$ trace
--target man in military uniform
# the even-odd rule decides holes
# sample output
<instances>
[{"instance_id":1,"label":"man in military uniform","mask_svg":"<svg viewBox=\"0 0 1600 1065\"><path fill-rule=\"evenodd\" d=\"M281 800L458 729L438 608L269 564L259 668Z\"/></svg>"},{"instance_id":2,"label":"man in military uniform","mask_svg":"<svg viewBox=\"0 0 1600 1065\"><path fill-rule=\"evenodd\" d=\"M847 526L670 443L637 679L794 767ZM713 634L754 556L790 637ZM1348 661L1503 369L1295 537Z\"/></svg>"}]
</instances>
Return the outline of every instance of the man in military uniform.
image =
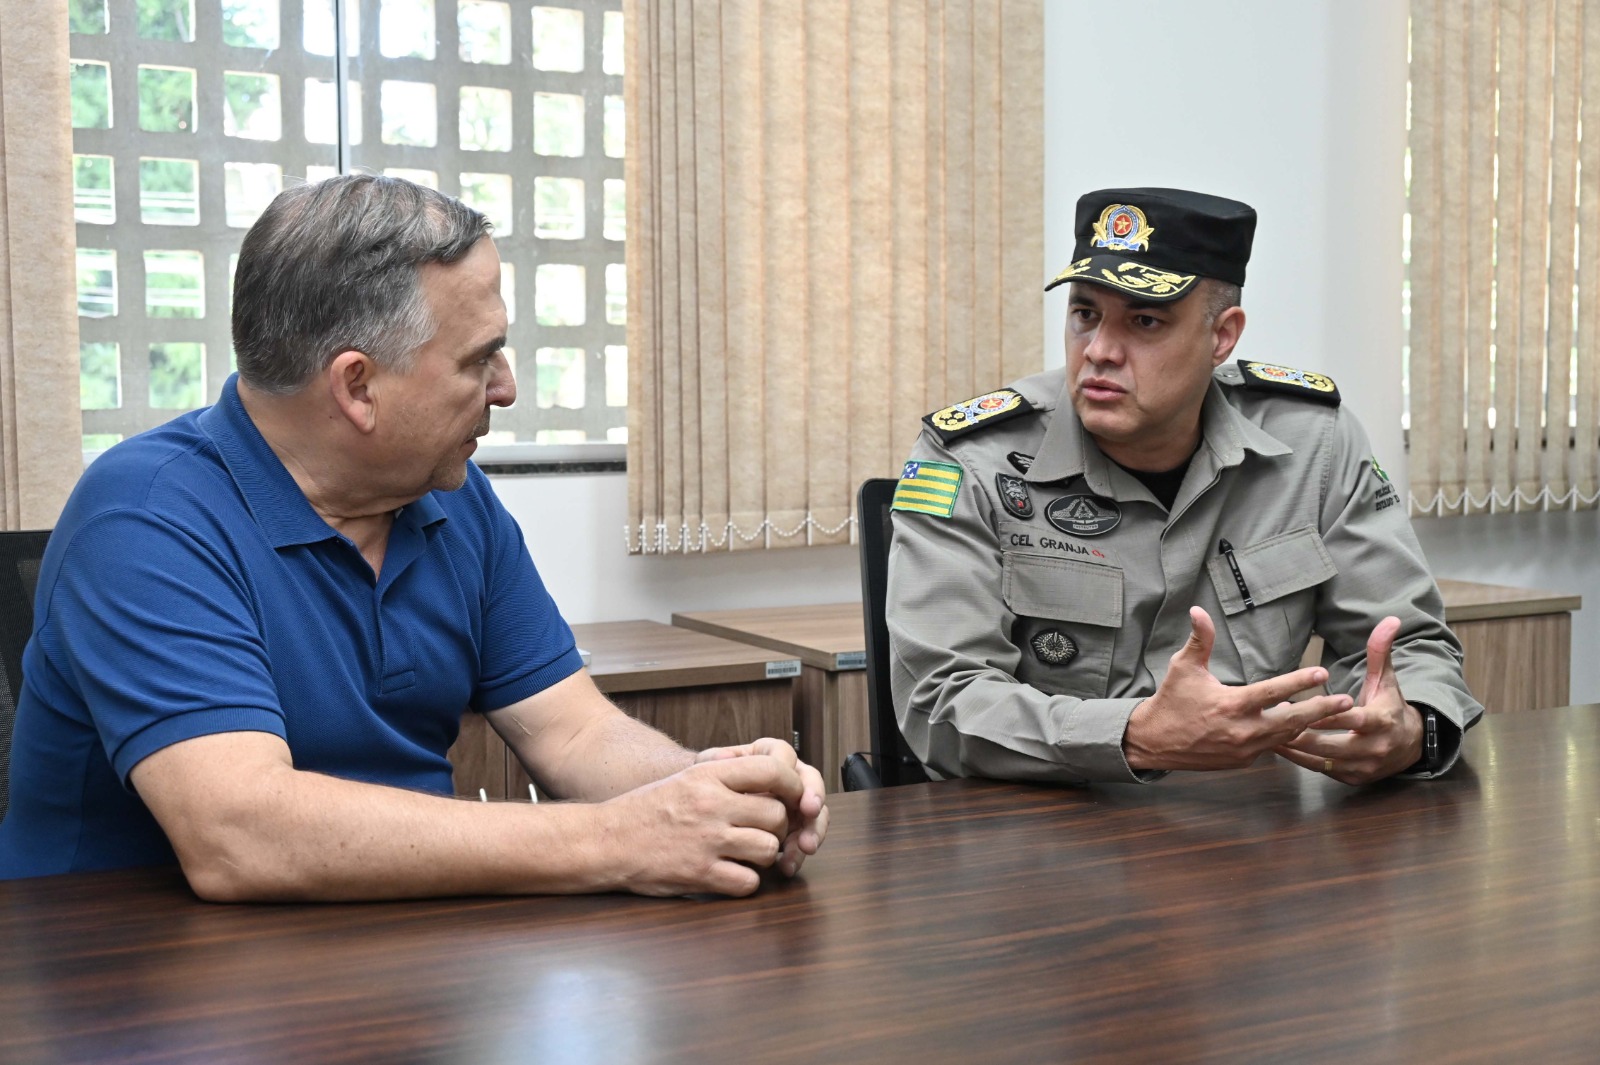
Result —
<instances>
[{"instance_id":1,"label":"man in military uniform","mask_svg":"<svg viewBox=\"0 0 1600 1065\"><path fill-rule=\"evenodd\" d=\"M1177 189L1112 189L1089 193L1077 203L1075 260L1046 287L1071 284L1066 365L931 414L896 489L888 603L895 705L902 732L932 774L1064 782L1156 780L1164 771L1240 768L1267 751L1351 785L1397 775L1436 776L1456 762L1463 733L1483 712L1463 684L1460 645L1443 621L1442 601L1396 493L1330 378L1277 365L1228 360L1245 326L1239 299L1257 216L1246 204ZM1321 666L1298 668L1313 631L1326 641ZM1328 693L1289 703L1290 695L1324 684Z\"/></svg>"}]
</instances>

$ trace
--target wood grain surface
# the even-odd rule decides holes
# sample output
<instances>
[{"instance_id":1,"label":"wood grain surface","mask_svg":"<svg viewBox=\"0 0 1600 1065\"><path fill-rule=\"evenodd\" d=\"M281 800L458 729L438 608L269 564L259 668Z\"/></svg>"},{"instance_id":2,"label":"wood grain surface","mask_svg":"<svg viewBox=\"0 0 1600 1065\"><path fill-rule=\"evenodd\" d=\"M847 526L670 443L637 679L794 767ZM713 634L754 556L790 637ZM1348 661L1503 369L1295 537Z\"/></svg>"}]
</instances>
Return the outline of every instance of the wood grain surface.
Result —
<instances>
[{"instance_id":1,"label":"wood grain surface","mask_svg":"<svg viewBox=\"0 0 1600 1065\"><path fill-rule=\"evenodd\" d=\"M1437 1062L1592 1061L1600 1044L1600 705L1493 716L1468 735L1466 762L1445 780L1350 789L1274 760L1238 773L1175 774L1154 785L1057 789L958 781L834 797L833 836L796 882L770 883L749 900L650 900L616 896L305 906L223 906L198 903L171 869L80 875L0 884L0 1062L202 1062L1011 1062L1104 1061Z\"/></svg>"},{"instance_id":2,"label":"wood grain surface","mask_svg":"<svg viewBox=\"0 0 1600 1065\"><path fill-rule=\"evenodd\" d=\"M1572 615L1567 612L1450 623L1463 648L1464 674L1468 687L1489 713L1561 706L1570 701L1572 637Z\"/></svg>"},{"instance_id":3,"label":"wood grain surface","mask_svg":"<svg viewBox=\"0 0 1600 1065\"><path fill-rule=\"evenodd\" d=\"M835 604L674 613L671 624L718 636L751 643L798 657L806 664L822 669L862 668L865 643L863 610L860 601Z\"/></svg>"},{"instance_id":4,"label":"wood grain surface","mask_svg":"<svg viewBox=\"0 0 1600 1065\"><path fill-rule=\"evenodd\" d=\"M1457 622L1557 613L1568 613L1580 609L1582 600L1580 595L1442 578L1438 582L1446 610L1446 619L1453 627Z\"/></svg>"},{"instance_id":5,"label":"wood grain surface","mask_svg":"<svg viewBox=\"0 0 1600 1065\"><path fill-rule=\"evenodd\" d=\"M788 676L798 675L797 657L657 622L640 620L572 625L577 645L592 654L589 671L602 692L610 693L767 680L774 668Z\"/></svg>"}]
</instances>

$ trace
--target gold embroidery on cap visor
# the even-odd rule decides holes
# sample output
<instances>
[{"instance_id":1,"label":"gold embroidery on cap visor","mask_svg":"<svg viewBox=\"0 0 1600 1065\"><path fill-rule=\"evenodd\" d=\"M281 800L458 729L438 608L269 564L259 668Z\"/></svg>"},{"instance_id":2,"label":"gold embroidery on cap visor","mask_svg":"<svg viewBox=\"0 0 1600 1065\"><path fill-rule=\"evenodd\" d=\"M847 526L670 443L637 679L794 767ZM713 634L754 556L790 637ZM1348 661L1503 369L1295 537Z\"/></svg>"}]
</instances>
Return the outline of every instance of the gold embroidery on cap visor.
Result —
<instances>
[{"instance_id":1,"label":"gold embroidery on cap visor","mask_svg":"<svg viewBox=\"0 0 1600 1065\"><path fill-rule=\"evenodd\" d=\"M1164 299L1175 298L1185 293L1198 279L1198 275L1185 275L1163 270L1130 260L1118 263L1115 269L1101 267L1096 271L1091 257L1076 261L1053 279L1046 289L1074 279L1082 279L1104 284L1126 292Z\"/></svg>"},{"instance_id":2,"label":"gold embroidery on cap visor","mask_svg":"<svg viewBox=\"0 0 1600 1065\"><path fill-rule=\"evenodd\" d=\"M1247 362L1243 364L1247 372L1260 379L1292 385L1324 393L1331 393L1336 390L1333 382L1326 376L1319 373L1270 364Z\"/></svg>"}]
</instances>

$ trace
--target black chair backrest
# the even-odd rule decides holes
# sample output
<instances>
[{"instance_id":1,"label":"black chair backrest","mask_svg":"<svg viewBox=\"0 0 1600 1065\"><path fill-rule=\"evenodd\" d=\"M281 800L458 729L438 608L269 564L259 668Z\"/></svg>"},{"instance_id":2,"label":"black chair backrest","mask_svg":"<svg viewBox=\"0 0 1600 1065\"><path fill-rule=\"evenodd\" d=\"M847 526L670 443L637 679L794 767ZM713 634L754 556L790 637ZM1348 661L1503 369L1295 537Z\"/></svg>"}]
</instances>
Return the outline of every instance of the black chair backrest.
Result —
<instances>
[{"instance_id":1,"label":"black chair backrest","mask_svg":"<svg viewBox=\"0 0 1600 1065\"><path fill-rule=\"evenodd\" d=\"M880 782L885 787L924 782L929 779L900 732L894 709L890 679L890 653L886 614L888 560L892 535L891 504L898 481L892 477L866 480L859 489L857 510L863 591L869 718L875 762Z\"/></svg>"},{"instance_id":2,"label":"black chair backrest","mask_svg":"<svg viewBox=\"0 0 1600 1065\"><path fill-rule=\"evenodd\" d=\"M33 627L33 603L40 565L50 532L46 531L0 531L0 820L4 817L9 801L9 769L13 725L22 682L22 654Z\"/></svg>"}]
</instances>

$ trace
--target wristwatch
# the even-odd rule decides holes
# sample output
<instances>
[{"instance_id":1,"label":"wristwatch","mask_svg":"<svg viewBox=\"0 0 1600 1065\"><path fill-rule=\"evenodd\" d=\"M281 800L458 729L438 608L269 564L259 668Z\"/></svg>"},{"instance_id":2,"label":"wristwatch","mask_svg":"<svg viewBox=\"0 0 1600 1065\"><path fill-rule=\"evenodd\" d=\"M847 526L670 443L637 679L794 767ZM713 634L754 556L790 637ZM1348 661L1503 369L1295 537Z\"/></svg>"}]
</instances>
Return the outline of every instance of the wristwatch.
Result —
<instances>
[{"instance_id":1,"label":"wristwatch","mask_svg":"<svg viewBox=\"0 0 1600 1065\"><path fill-rule=\"evenodd\" d=\"M1430 707L1419 706L1415 708L1421 713L1423 728L1423 743L1421 757L1404 772L1408 774L1439 772L1443 762L1439 740L1439 714Z\"/></svg>"}]
</instances>

